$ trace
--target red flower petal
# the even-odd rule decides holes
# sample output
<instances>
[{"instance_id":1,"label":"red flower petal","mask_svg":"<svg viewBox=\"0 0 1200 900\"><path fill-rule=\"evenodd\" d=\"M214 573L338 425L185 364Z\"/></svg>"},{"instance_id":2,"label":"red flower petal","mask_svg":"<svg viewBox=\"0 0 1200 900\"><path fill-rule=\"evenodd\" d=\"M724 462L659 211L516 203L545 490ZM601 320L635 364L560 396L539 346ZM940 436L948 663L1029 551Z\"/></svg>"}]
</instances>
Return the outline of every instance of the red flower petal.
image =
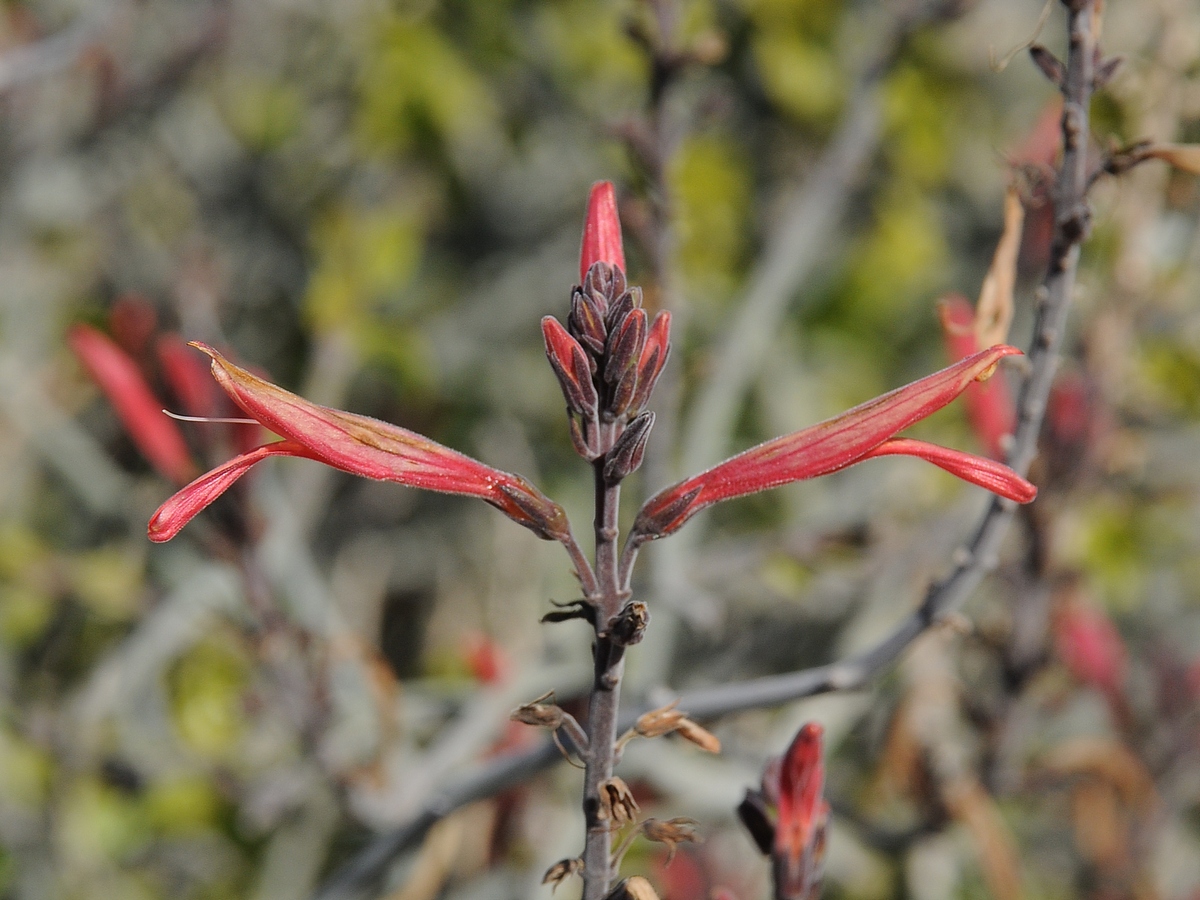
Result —
<instances>
[{"instance_id":1,"label":"red flower petal","mask_svg":"<svg viewBox=\"0 0 1200 900\"><path fill-rule=\"evenodd\" d=\"M1010 468L994 460L912 439L893 437L864 455L863 459L889 455L907 455L921 458L968 482L978 485L992 492L1020 503L1027 503L1036 498L1038 488Z\"/></svg>"},{"instance_id":2,"label":"red flower petal","mask_svg":"<svg viewBox=\"0 0 1200 900\"><path fill-rule=\"evenodd\" d=\"M968 418L977 437L993 459L1002 460L1007 455L1003 440L1015 431L1015 408L1006 381L1002 378L991 378L983 382L970 385L965 392ZM956 294L942 300L938 305L949 354L956 363L978 351L975 335L975 312L964 296Z\"/></svg>"},{"instance_id":3,"label":"red flower petal","mask_svg":"<svg viewBox=\"0 0 1200 900\"><path fill-rule=\"evenodd\" d=\"M697 512L714 503L833 472L866 458L869 453L895 434L948 404L975 380L988 377L1001 358L1021 352L1007 345L998 345L810 428L765 442L655 495L643 506L633 528L645 539L659 538L675 530Z\"/></svg>"},{"instance_id":4,"label":"red flower petal","mask_svg":"<svg viewBox=\"0 0 1200 900\"><path fill-rule=\"evenodd\" d=\"M303 447L291 441L279 441L262 446L248 453L236 457L199 477L172 496L154 513L149 522L147 531L150 541L165 542L175 537L184 526L201 511L216 500L256 463L271 456L286 456L311 458L311 454Z\"/></svg>"},{"instance_id":5,"label":"red flower petal","mask_svg":"<svg viewBox=\"0 0 1200 900\"><path fill-rule=\"evenodd\" d=\"M68 344L113 406L117 416L140 451L158 472L173 481L183 484L195 474L196 468L182 435L173 421L162 412L162 404L151 390L133 359L102 333L88 325L76 325L70 329L67 338Z\"/></svg>"},{"instance_id":6,"label":"red flower petal","mask_svg":"<svg viewBox=\"0 0 1200 900\"><path fill-rule=\"evenodd\" d=\"M580 282L585 279L588 269L596 262L603 262L625 271L625 260L614 188L610 181L595 183L590 192L580 255Z\"/></svg>"},{"instance_id":7,"label":"red flower petal","mask_svg":"<svg viewBox=\"0 0 1200 900\"><path fill-rule=\"evenodd\" d=\"M518 476L497 470L415 433L375 419L319 406L268 382L229 362L210 346L193 343L212 358L212 371L219 385L250 416L286 440L289 451L272 444L273 452L305 456L352 474L438 491L482 498L546 539L564 539L568 532L564 510ZM209 494L196 487L196 497L202 499ZM222 473L229 463L209 474ZM210 492L209 503L221 492ZM190 519L202 504L188 513ZM264 447L245 456L254 457ZM222 483L226 486L239 476Z\"/></svg>"}]
</instances>

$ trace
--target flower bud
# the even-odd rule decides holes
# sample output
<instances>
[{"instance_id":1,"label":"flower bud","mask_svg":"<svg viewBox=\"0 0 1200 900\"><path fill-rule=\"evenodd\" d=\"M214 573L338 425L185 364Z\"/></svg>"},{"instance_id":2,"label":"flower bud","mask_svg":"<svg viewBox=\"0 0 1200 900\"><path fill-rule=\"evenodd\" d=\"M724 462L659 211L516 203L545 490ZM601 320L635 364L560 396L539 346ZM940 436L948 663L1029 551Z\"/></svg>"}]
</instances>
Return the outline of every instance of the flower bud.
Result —
<instances>
[{"instance_id":1,"label":"flower bud","mask_svg":"<svg viewBox=\"0 0 1200 900\"><path fill-rule=\"evenodd\" d=\"M580 259L580 279L585 279L589 271L595 263L602 262L623 271L625 264L621 231L614 188L610 181L595 183L590 192L582 240Z\"/></svg>"},{"instance_id":2,"label":"flower bud","mask_svg":"<svg viewBox=\"0 0 1200 900\"><path fill-rule=\"evenodd\" d=\"M592 379L590 363L585 352L578 342L551 316L545 316L542 321L546 355L556 374L569 410L587 419L596 415L598 396Z\"/></svg>"},{"instance_id":3,"label":"flower bud","mask_svg":"<svg viewBox=\"0 0 1200 900\"><path fill-rule=\"evenodd\" d=\"M654 412L647 411L634 418L626 428L607 455L603 473L606 480L611 484L615 484L639 468L643 460L646 446L650 432L655 420Z\"/></svg>"}]
</instances>

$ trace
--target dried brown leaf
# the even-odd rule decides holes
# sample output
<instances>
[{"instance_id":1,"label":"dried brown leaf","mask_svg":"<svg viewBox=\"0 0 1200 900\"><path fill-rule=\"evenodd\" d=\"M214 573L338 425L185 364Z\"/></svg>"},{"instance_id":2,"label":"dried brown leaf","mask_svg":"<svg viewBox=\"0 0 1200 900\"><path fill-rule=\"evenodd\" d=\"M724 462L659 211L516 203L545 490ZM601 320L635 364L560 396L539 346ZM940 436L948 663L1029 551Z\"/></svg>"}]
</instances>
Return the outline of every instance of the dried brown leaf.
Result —
<instances>
[{"instance_id":1,"label":"dried brown leaf","mask_svg":"<svg viewBox=\"0 0 1200 900\"><path fill-rule=\"evenodd\" d=\"M1023 892L1019 859L1014 841L990 796L974 777L962 776L942 786L943 801L951 814L968 828L976 845L982 869L991 893L998 900L1021 900Z\"/></svg>"},{"instance_id":2,"label":"dried brown leaf","mask_svg":"<svg viewBox=\"0 0 1200 900\"><path fill-rule=\"evenodd\" d=\"M1016 279L1016 272L1024 221L1024 209L1017 186L1011 184L1005 195L1003 232L995 250L989 270L983 282L976 310L975 329L978 348L986 348L1006 341L1013 314L1013 297Z\"/></svg>"}]
</instances>

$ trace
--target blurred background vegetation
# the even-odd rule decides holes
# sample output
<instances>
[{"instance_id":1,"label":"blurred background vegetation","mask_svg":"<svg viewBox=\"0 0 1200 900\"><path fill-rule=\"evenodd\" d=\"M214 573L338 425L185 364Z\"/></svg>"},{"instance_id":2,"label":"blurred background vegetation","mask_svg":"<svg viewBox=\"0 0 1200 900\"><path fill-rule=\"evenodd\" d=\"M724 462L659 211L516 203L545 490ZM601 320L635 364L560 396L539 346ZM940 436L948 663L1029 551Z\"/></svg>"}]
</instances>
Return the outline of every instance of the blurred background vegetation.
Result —
<instances>
[{"instance_id":1,"label":"blurred background vegetation","mask_svg":"<svg viewBox=\"0 0 1200 900\"><path fill-rule=\"evenodd\" d=\"M354 479L300 460L270 463L169 545L150 546L144 523L173 487L148 465L63 341L71 323L91 322L137 357L166 405L179 408L153 349L163 333L212 343L310 399L396 422L540 483L587 530L591 479L570 450L558 389L544 359L537 318L566 314L587 188L602 177L619 184L632 279L676 315L671 381L660 390L653 456L628 493L638 496L760 440L813 422L947 363L934 303L950 290L975 296L1000 232L1005 185L1053 161L1056 93L1021 53L1003 72L990 62L1030 38L1042 7L1036 0L935 3L840 0L445 0L5 0L0 18L0 896L15 898L304 898L471 763L536 738L507 725L508 709L551 688L569 697L591 670L584 628L537 619L575 592L564 557L481 504ZM723 884L744 900L765 897L768 874L732 809L805 718L826 723L834 819L825 896L851 898L1196 897L1200 889L1200 181L1153 163L1099 187L1064 370L1069 380L1037 480L1043 496L1011 541L1011 556L969 606L970 634L932 633L870 693L822 698L716 723L726 751L715 761L670 740L632 746L623 770L652 815L694 815L708 840L665 867L659 847L637 845L625 868L649 875L665 900L697 900ZM641 585L655 620L630 661L630 693L725 682L827 662L875 638L912 608L982 506L981 495L914 461L885 461L709 512L677 543L647 548ZM398 900L549 897L541 872L582 847L578 772L566 766L446 819L369 889ZM1106 9L1106 49L1128 59L1094 109L1096 141L1200 140L1200 8L1188 0L1127 0ZM1029 208L1013 342L1025 342L1048 236L1044 206ZM213 424L183 426L202 468L227 459L234 439ZM950 408L919 431L950 446L978 449L961 409ZM1062 46L1057 9L1040 40Z\"/></svg>"}]
</instances>

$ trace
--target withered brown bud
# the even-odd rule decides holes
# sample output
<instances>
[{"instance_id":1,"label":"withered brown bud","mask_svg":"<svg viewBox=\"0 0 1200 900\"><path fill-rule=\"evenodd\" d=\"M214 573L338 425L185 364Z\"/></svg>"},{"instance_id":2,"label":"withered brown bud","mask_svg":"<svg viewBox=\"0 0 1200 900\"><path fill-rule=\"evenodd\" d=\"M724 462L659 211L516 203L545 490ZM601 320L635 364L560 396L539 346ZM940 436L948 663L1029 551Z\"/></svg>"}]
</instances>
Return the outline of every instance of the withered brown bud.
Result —
<instances>
[{"instance_id":1,"label":"withered brown bud","mask_svg":"<svg viewBox=\"0 0 1200 900\"><path fill-rule=\"evenodd\" d=\"M596 607L588 601L582 599L560 604L551 601L558 609L543 616L540 622L547 623L556 623L576 619L584 619L594 626L596 617Z\"/></svg>"},{"instance_id":2,"label":"withered brown bud","mask_svg":"<svg viewBox=\"0 0 1200 900\"><path fill-rule=\"evenodd\" d=\"M621 646L631 646L638 643L642 640L650 618L648 608L643 601L630 601L607 623L606 632L613 642Z\"/></svg>"},{"instance_id":3,"label":"withered brown bud","mask_svg":"<svg viewBox=\"0 0 1200 900\"><path fill-rule=\"evenodd\" d=\"M555 729L562 725L565 717L564 711L551 701L555 693L551 691L513 710L510 714L510 719L524 724Z\"/></svg>"},{"instance_id":4,"label":"withered brown bud","mask_svg":"<svg viewBox=\"0 0 1200 900\"><path fill-rule=\"evenodd\" d=\"M599 810L596 817L601 821L611 822L614 829L619 828L626 824L635 820L639 807L628 786L621 778L615 776L602 782L598 787Z\"/></svg>"},{"instance_id":5,"label":"withered brown bud","mask_svg":"<svg viewBox=\"0 0 1200 900\"><path fill-rule=\"evenodd\" d=\"M641 831L648 840L668 845L668 853L667 866L673 860L678 844L683 843L699 843L702 839L696 830L699 823L695 820L685 817L678 817L662 821L651 818L646 819L641 825Z\"/></svg>"},{"instance_id":6,"label":"withered brown bud","mask_svg":"<svg viewBox=\"0 0 1200 900\"><path fill-rule=\"evenodd\" d=\"M583 870L584 864L582 858L572 858L558 861L547 870L543 877L542 884L552 884L552 892L556 891L558 886L571 877L580 874Z\"/></svg>"},{"instance_id":7,"label":"withered brown bud","mask_svg":"<svg viewBox=\"0 0 1200 900\"><path fill-rule=\"evenodd\" d=\"M721 745L717 737L693 721L685 718L675 729L678 735L706 752L714 754L720 753Z\"/></svg>"},{"instance_id":8,"label":"withered brown bud","mask_svg":"<svg viewBox=\"0 0 1200 900\"><path fill-rule=\"evenodd\" d=\"M645 713L638 718L634 724L633 731L640 736L649 738L658 737L671 732L677 728L680 722L686 719L686 713L677 710L678 699L665 706Z\"/></svg>"},{"instance_id":9,"label":"withered brown bud","mask_svg":"<svg viewBox=\"0 0 1200 900\"><path fill-rule=\"evenodd\" d=\"M656 417L653 412L647 411L637 416L630 422L607 455L603 475L610 484L615 484L639 468L643 460L648 439Z\"/></svg>"},{"instance_id":10,"label":"withered brown bud","mask_svg":"<svg viewBox=\"0 0 1200 900\"><path fill-rule=\"evenodd\" d=\"M1066 69L1062 62L1055 57L1053 53L1041 45L1035 44L1029 47L1030 56L1035 64L1047 79L1057 87L1061 89L1065 85Z\"/></svg>"},{"instance_id":11,"label":"withered brown bud","mask_svg":"<svg viewBox=\"0 0 1200 900\"><path fill-rule=\"evenodd\" d=\"M648 881L640 876L633 876L619 882L613 890L606 896L605 900L659 900L658 896Z\"/></svg>"}]
</instances>

